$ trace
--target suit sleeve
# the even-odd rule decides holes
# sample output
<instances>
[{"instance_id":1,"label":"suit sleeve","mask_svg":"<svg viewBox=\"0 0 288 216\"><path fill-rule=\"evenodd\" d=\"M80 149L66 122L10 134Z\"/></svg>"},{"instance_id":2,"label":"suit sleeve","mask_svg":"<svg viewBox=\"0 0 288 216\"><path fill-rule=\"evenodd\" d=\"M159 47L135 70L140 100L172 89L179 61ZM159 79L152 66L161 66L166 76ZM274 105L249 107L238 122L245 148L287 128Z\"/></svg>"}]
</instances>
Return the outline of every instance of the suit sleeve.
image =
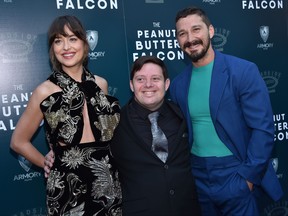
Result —
<instances>
[{"instance_id":1,"label":"suit sleeve","mask_svg":"<svg viewBox=\"0 0 288 216\"><path fill-rule=\"evenodd\" d=\"M274 145L274 132L273 113L270 101L268 90L264 81L262 78L256 65L252 63L245 68L239 83L239 97L242 110L246 124L251 132L250 138L247 147L247 156L245 161L239 172L239 174L252 183L259 185L263 176L265 173Z\"/></svg>"}]
</instances>

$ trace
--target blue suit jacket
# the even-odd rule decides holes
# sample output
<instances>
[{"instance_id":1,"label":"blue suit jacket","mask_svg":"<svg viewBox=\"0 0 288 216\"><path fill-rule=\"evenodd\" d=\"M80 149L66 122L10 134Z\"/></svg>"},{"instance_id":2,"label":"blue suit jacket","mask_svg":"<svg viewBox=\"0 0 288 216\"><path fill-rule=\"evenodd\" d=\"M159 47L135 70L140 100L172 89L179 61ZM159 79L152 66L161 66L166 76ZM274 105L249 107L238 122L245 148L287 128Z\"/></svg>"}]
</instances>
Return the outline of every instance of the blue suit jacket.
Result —
<instances>
[{"instance_id":1,"label":"blue suit jacket","mask_svg":"<svg viewBox=\"0 0 288 216\"><path fill-rule=\"evenodd\" d=\"M270 160L272 150L274 146L274 129L273 114L268 91L264 81L261 76L257 67L254 63L232 56L215 51L215 56L211 82L209 102L211 117L217 133L219 137L222 141L239 160L243 162L238 172L245 179L257 185L261 185L266 192L275 200L280 199L283 193L279 182ZM173 81L170 87L170 91L171 99L179 105L187 121L189 133L189 142L191 146L193 142L192 126L188 106L188 93L190 81L192 73L192 64L189 64Z\"/></svg>"}]
</instances>

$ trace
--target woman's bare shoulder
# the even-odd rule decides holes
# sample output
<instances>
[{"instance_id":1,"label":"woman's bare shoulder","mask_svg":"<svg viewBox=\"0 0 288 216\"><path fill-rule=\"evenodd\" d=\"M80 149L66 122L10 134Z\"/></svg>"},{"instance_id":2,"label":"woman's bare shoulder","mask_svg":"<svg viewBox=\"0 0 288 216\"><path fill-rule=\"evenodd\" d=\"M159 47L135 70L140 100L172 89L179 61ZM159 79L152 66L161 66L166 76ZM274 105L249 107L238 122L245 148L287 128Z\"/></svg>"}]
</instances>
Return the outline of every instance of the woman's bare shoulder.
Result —
<instances>
[{"instance_id":1,"label":"woman's bare shoulder","mask_svg":"<svg viewBox=\"0 0 288 216\"><path fill-rule=\"evenodd\" d=\"M100 76L96 75L94 75L96 82L96 83L102 90L102 92L103 90L105 94L108 94L108 83L106 79Z\"/></svg>"},{"instance_id":2,"label":"woman's bare shoulder","mask_svg":"<svg viewBox=\"0 0 288 216\"><path fill-rule=\"evenodd\" d=\"M34 95L36 97L41 101L48 97L50 95L56 92L57 92L61 91L60 87L59 87L50 81L48 79L37 86L35 90L33 91L32 96Z\"/></svg>"}]
</instances>

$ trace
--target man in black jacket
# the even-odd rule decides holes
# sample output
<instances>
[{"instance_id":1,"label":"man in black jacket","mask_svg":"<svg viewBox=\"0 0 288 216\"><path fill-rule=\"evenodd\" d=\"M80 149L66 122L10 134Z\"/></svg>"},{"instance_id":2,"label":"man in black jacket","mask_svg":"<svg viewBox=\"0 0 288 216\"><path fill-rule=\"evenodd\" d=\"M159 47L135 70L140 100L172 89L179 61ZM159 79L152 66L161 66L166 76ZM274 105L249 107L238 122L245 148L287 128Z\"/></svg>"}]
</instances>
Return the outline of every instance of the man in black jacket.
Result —
<instances>
[{"instance_id":1,"label":"man in black jacket","mask_svg":"<svg viewBox=\"0 0 288 216\"><path fill-rule=\"evenodd\" d=\"M187 216L200 215L200 209L198 202L190 165L190 151L188 143L187 129L185 121L179 108L173 103L164 99L167 90L170 84L166 67L162 61L156 57L144 56L136 60L132 67L130 75L130 87L135 96L121 109L120 122L114 133L113 141L111 145L111 149L119 169L123 200L123 215L127 216ZM148 118L149 113L159 111L158 124L166 136L168 141L168 157L164 162L153 152L151 124Z\"/></svg>"}]
</instances>

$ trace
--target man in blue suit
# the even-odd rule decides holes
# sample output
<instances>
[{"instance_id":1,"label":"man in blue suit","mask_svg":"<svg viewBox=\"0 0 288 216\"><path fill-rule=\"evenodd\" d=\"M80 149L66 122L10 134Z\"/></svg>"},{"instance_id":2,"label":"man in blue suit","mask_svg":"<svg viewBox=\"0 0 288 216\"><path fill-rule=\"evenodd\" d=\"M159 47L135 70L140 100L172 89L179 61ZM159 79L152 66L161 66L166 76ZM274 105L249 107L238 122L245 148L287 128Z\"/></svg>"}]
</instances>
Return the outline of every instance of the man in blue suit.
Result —
<instances>
[{"instance_id":1,"label":"man in blue suit","mask_svg":"<svg viewBox=\"0 0 288 216\"><path fill-rule=\"evenodd\" d=\"M177 12L176 23L177 39L181 49L191 58L191 63L173 81L170 88L171 99L179 105L187 121L192 155L192 171L196 181L197 189L203 215L211 216L224 215L236 215L255 216L259 215L255 195L258 190L263 189L275 201L280 199L283 193L280 185L270 160L271 154L274 144L274 131L273 114L267 88L261 76L257 67L254 63L232 56L223 54L213 49L211 43L211 39L214 35L214 29L209 19L203 10L195 7L190 7Z\"/></svg>"}]
</instances>

